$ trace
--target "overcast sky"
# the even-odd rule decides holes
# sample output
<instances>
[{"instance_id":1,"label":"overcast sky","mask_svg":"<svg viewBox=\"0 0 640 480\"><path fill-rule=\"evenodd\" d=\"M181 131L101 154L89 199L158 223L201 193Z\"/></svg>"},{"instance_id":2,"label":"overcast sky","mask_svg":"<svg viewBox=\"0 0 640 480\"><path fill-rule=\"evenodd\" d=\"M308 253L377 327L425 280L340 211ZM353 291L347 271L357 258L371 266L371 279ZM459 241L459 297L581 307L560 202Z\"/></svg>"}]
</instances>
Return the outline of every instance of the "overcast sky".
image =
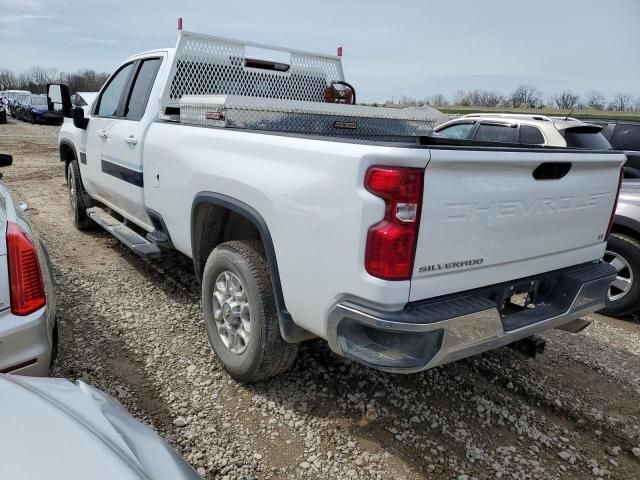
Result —
<instances>
[{"instance_id":1,"label":"overcast sky","mask_svg":"<svg viewBox=\"0 0 640 480\"><path fill-rule=\"evenodd\" d=\"M123 59L136 52L175 44L177 18L182 15L186 30L334 54L338 45L345 47L343 63L346 77L357 88L359 101L381 101L402 95L423 99L439 92L451 97L457 89L485 88L507 93L519 83L528 82L541 89L547 98L567 87L581 94L594 88L610 96L620 91L640 98L640 0L421 0L410 1L322 0L225 1L157 0L0 0L0 66L19 71L37 65L67 71L88 68L111 72Z\"/></svg>"}]
</instances>

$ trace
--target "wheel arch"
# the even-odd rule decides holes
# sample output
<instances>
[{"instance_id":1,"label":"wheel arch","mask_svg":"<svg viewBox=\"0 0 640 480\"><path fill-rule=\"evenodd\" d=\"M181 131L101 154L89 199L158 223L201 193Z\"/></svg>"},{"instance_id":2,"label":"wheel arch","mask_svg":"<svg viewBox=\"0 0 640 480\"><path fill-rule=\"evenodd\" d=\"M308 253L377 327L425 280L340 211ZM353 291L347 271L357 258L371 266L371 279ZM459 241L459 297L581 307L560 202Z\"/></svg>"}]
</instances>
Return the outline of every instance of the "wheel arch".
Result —
<instances>
[{"instance_id":1,"label":"wheel arch","mask_svg":"<svg viewBox=\"0 0 640 480\"><path fill-rule=\"evenodd\" d=\"M640 221L625 216L619 215L615 215L611 233L625 234L640 240Z\"/></svg>"},{"instance_id":2,"label":"wheel arch","mask_svg":"<svg viewBox=\"0 0 640 480\"><path fill-rule=\"evenodd\" d=\"M256 230L263 245L268 265L282 337L288 342L293 343L302 341L314 337L311 333L296 325L286 307L279 273L278 264L273 241L268 225L262 216L251 206L237 199L223 194L205 191L197 194L194 198L191 211L191 245L194 268L198 282L202 281L203 270L210 253L217 245L227 240L223 237L224 224L228 219L229 212L239 216L251 224ZM204 243L202 233L206 226L204 218L203 208L211 215L218 215L221 225L220 231L216 233L215 237L208 237L208 242Z\"/></svg>"},{"instance_id":3,"label":"wheel arch","mask_svg":"<svg viewBox=\"0 0 640 480\"><path fill-rule=\"evenodd\" d=\"M68 139L61 139L59 145L59 151L60 161L65 163L65 179L67 178L68 172L68 166L71 161L76 160L80 160L78 153L72 141Z\"/></svg>"}]
</instances>

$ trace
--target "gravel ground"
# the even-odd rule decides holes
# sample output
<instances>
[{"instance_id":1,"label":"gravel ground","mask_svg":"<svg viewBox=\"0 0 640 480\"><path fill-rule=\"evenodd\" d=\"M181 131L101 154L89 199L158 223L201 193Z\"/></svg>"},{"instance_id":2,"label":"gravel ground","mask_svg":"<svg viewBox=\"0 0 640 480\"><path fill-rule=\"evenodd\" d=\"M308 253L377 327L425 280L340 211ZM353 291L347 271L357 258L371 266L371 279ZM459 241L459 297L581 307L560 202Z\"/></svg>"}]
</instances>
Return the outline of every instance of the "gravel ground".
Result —
<instances>
[{"instance_id":1,"label":"gravel ground","mask_svg":"<svg viewBox=\"0 0 640 480\"><path fill-rule=\"evenodd\" d=\"M416 375L399 376L372 371L334 355L321 340L304 343L296 365L290 372L263 385L239 386L226 375L210 349L201 317L198 286L189 260L177 253L149 263L141 260L100 229L86 233L75 230L69 217L63 169L57 155L57 128L11 122L0 126L0 152L14 154L14 166L4 170L5 180L16 196L30 205L29 215L48 247L55 270L59 308L60 350L52 375L85 380L119 399L133 415L151 425L206 478L239 479L297 478L402 479L639 479L640 474L640 325L631 319L623 322L594 314L594 324L578 336L558 331L547 334L547 352L533 361L506 348Z\"/></svg>"}]
</instances>

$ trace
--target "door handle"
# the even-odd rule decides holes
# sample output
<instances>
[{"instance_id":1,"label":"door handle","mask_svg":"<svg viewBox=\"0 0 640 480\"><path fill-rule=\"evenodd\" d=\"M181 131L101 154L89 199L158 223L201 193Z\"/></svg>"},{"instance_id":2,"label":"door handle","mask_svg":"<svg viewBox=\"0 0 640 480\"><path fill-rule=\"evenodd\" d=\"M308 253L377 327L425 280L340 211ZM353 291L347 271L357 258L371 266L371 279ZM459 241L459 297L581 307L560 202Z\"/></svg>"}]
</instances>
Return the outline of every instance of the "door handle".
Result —
<instances>
[{"instance_id":1,"label":"door handle","mask_svg":"<svg viewBox=\"0 0 640 480\"><path fill-rule=\"evenodd\" d=\"M124 139L125 142L130 145L136 145L137 143L137 139L135 136L131 135L125 138Z\"/></svg>"},{"instance_id":2,"label":"door handle","mask_svg":"<svg viewBox=\"0 0 640 480\"><path fill-rule=\"evenodd\" d=\"M96 130L96 132L97 136L104 139L108 138L108 132L105 130Z\"/></svg>"}]
</instances>

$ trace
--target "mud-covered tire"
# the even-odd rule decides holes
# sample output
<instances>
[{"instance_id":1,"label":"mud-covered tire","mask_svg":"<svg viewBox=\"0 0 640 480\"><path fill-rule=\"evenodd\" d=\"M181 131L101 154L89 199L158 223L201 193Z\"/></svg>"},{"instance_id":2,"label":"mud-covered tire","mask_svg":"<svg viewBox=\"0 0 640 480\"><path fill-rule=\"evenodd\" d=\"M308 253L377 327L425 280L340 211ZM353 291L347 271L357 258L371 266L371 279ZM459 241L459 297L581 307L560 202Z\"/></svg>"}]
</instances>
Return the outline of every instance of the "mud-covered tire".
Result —
<instances>
[{"instance_id":1,"label":"mud-covered tire","mask_svg":"<svg viewBox=\"0 0 640 480\"><path fill-rule=\"evenodd\" d=\"M640 311L640 242L632 236L617 233L610 235L606 249L609 255L614 254L618 256L625 265L623 270L619 272L621 278L629 279L631 283L626 293L618 299L612 300L608 296L607 301L607 306L600 313L611 316L627 316ZM619 295L620 290L617 289L611 293ZM607 253L604 260L608 259Z\"/></svg>"},{"instance_id":2,"label":"mud-covered tire","mask_svg":"<svg viewBox=\"0 0 640 480\"><path fill-rule=\"evenodd\" d=\"M285 342L280 333L277 313L269 270L260 241L231 241L219 245L211 253L204 268L202 286L202 300L205 324L211 345L226 371L236 380L245 383L262 381L279 374L290 368L294 362L298 349L298 345ZM216 280L226 272L230 272L240 280L249 315L250 334L242 353L234 353L224 342L213 314L216 307L220 319L220 308L215 306L214 293L220 294L220 287L216 287Z\"/></svg>"},{"instance_id":3,"label":"mud-covered tire","mask_svg":"<svg viewBox=\"0 0 640 480\"><path fill-rule=\"evenodd\" d=\"M69 200L71 211L72 219L75 226L78 230L87 230L93 227L93 222L88 216L86 212L87 207L86 206L83 195L79 169L77 160L73 160L68 164L67 173L67 183L69 194Z\"/></svg>"}]
</instances>

